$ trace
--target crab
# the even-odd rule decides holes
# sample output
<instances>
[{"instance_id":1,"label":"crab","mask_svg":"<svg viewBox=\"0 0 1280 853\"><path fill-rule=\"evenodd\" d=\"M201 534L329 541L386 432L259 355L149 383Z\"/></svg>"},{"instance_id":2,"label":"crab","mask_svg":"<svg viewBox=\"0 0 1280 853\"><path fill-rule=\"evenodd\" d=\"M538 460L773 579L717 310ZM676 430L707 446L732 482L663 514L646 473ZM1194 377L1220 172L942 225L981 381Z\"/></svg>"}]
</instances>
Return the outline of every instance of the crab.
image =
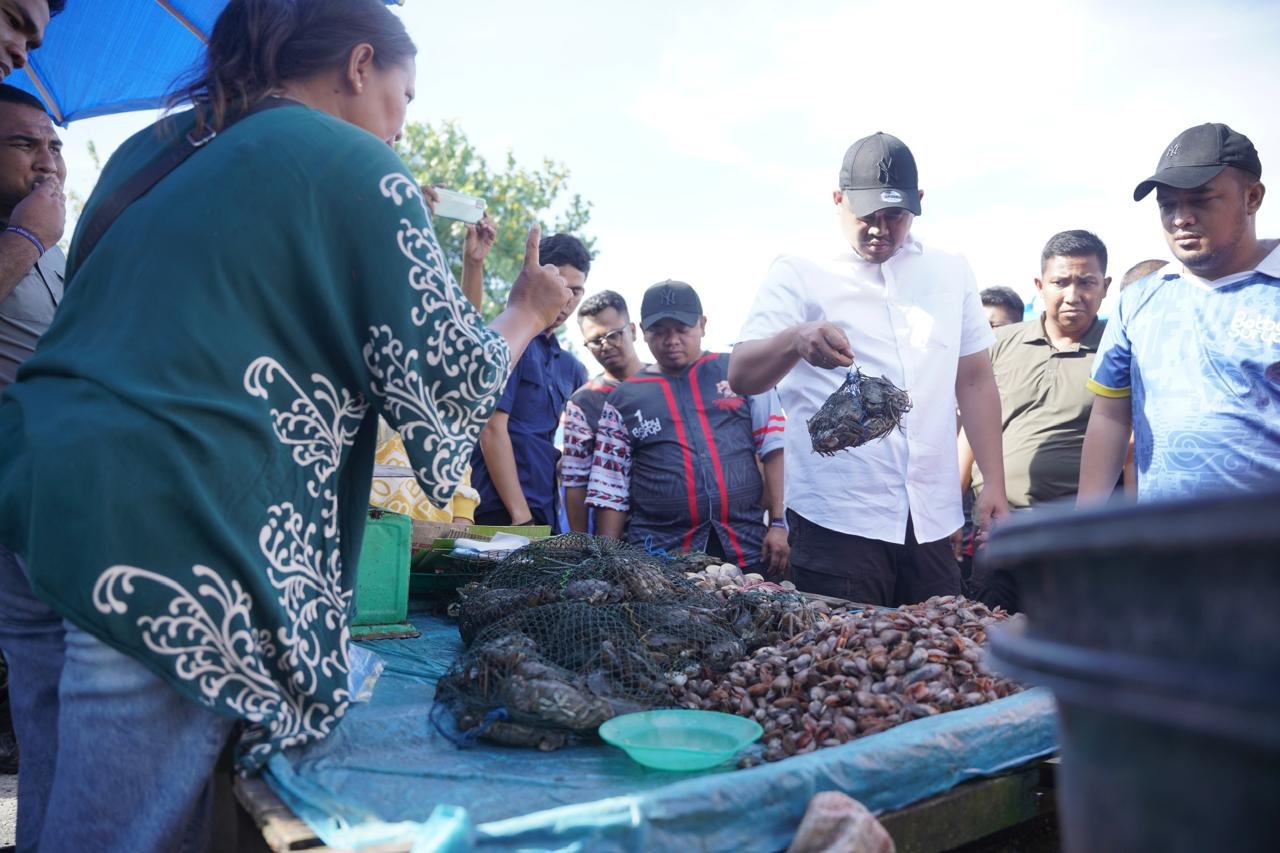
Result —
<instances>
[{"instance_id":1,"label":"crab","mask_svg":"<svg viewBox=\"0 0 1280 853\"><path fill-rule=\"evenodd\" d=\"M815 415L807 423L813 451L821 455L830 456L843 449L857 447L876 439L884 439L895 427L902 430L902 417L913 407L908 394L883 377L867 377L855 366L840 387L830 395Z\"/></svg>"}]
</instances>

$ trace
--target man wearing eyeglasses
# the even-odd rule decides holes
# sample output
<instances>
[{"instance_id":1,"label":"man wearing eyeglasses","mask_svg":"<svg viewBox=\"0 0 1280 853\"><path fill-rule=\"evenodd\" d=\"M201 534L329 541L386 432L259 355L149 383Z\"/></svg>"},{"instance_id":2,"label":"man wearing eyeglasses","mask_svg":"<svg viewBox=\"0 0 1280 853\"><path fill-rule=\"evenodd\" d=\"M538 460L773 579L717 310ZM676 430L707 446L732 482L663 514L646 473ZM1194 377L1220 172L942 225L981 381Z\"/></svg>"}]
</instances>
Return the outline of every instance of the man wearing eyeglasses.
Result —
<instances>
[{"instance_id":1,"label":"man wearing eyeglasses","mask_svg":"<svg viewBox=\"0 0 1280 853\"><path fill-rule=\"evenodd\" d=\"M630 320L628 308L622 295L607 289L584 300L577 313L585 345L603 369L578 389L565 408L563 450L561 460L561 478L565 491L565 506L571 532L589 532L591 527L586 498L598 422L607 396L624 381L646 367L635 351L635 324Z\"/></svg>"},{"instance_id":2,"label":"man wearing eyeglasses","mask_svg":"<svg viewBox=\"0 0 1280 853\"><path fill-rule=\"evenodd\" d=\"M752 395L776 386L792 424L805 424L842 381L855 360L865 375L885 377L909 393L913 406L898 429L880 440L827 457L816 455L804 428L787 430L785 488L793 577L799 589L879 605L897 605L960 592L961 578L948 538L962 523L955 437L957 404L987 486L976 500L975 517L982 526L1007 513L1002 456L1000 402L987 350L994 341L969 264L961 257L921 243L909 233L922 199L914 156L904 143L889 134L877 133L856 141L846 152L832 201L850 251L820 261L785 255L774 261L730 359L729 379L735 391Z\"/></svg>"}]
</instances>

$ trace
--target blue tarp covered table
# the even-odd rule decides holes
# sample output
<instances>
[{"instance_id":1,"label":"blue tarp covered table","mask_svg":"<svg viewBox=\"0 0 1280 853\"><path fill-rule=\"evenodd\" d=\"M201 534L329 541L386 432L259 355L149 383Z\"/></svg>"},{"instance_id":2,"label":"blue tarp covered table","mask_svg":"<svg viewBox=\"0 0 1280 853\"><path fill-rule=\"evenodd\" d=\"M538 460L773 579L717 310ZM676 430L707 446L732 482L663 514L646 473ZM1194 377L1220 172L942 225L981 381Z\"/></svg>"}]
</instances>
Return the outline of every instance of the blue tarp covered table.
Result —
<instances>
[{"instance_id":1,"label":"blue tarp covered table","mask_svg":"<svg viewBox=\"0 0 1280 853\"><path fill-rule=\"evenodd\" d=\"M411 615L422 636L411 640L380 640L362 644L382 658L386 666L370 703L354 706L332 735L317 744L276 757L264 776L269 785L328 845L351 846L394 838L422 838L419 849L524 850L779 850L787 846L813 793L840 789L877 812L896 809L948 790L963 781L1020 765L1056 750L1056 722L1051 694L1036 688L990 704L915 721L848 744L741 771L730 764L697 774L650 770L633 763L623 752L602 744L578 744L550 753L478 743L460 748L430 721L436 682L461 647L454 622L426 614ZM446 713L437 716L453 736L452 718Z\"/></svg>"}]
</instances>

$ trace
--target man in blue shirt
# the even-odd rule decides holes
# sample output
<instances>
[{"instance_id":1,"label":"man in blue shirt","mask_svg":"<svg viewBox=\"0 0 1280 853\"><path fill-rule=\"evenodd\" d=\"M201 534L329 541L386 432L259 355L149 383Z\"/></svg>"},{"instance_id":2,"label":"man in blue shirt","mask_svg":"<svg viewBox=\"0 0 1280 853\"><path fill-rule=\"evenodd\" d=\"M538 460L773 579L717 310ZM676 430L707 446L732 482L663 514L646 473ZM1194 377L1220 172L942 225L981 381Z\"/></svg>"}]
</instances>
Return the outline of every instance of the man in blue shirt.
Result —
<instances>
[{"instance_id":1,"label":"man in blue shirt","mask_svg":"<svg viewBox=\"0 0 1280 853\"><path fill-rule=\"evenodd\" d=\"M555 333L573 313L582 299L591 256L580 240L565 233L544 238L540 244L540 262L556 266L574 296L546 332L534 338L514 369L494 414L482 432L472 459L472 485L481 495L475 518L477 525L556 525L559 513L556 471L560 453L555 444L555 435L568 398L589 378L584 364L559 346Z\"/></svg>"},{"instance_id":2,"label":"man in blue shirt","mask_svg":"<svg viewBox=\"0 0 1280 853\"><path fill-rule=\"evenodd\" d=\"M1185 130L1166 149L1153 176L1136 187L1135 201L1155 190L1165 237L1182 270L1171 264L1126 288L1101 343L1088 386L1096 395L1084 442L1078 504L1099 504L1111 494L1124 459L1132 427L1139 501L1276 488L1280 477L1280 240L1258 240L1255 218L1264 196L1259 155L1246 137L1223 124L1205 124Z\"/></svg>"}]
</instances>

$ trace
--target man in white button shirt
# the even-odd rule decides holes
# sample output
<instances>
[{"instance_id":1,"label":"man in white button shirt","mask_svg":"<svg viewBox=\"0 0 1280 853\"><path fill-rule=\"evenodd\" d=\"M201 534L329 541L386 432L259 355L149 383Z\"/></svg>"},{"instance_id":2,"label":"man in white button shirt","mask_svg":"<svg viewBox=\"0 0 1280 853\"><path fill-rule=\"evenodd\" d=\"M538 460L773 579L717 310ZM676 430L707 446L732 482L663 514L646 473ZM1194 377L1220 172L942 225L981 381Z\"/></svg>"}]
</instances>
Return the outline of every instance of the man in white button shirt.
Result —
<instances>
[{"instance_id":1,"label":"man in white button shirt","mask_svg":"<svg viewBox=\"0 0 1280 853\"><path fill-rule=\"evenodd\" d=\"M881 605L896 605L960 591L961 578L948 538L962 523L955 436L957 404L987 486L977 499L974 516L982 527L1007 514L1002 454L1000 402L987 350L994 341L972 272L963 257L921 244L909 234L921 200L915 160L906 145L891 135L880 133L856 141L846 152L833 202L851 251L821 261L783 255L773 263L733 351L728 377L736 393L756 394L776 385L793 429L787 430L785 488L794 579L798 589ZM899 429L880 440L827 457L814 453L804 425L843 380L854 358L865 375L885 377L908 392L914 405Z\"/></svg>"}]
</instances>

